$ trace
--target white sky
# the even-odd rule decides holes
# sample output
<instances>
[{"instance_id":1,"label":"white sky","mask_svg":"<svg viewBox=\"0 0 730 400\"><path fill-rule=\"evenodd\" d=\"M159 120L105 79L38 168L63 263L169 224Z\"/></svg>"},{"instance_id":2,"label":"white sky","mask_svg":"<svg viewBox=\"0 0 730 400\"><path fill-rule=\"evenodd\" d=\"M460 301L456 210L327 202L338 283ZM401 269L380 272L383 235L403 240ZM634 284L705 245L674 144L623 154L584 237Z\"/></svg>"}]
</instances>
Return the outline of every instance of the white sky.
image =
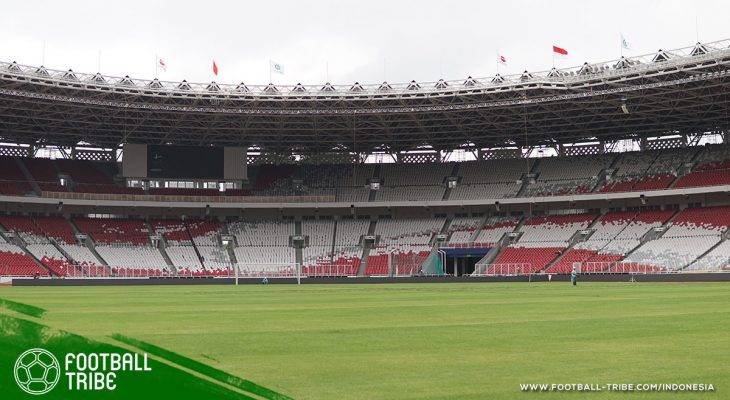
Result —
<instances>
[{"instance_id":1,"label":"white sky","mask_svg":"<svg viewBox=\"0 0 730 400\"><path fill-rule=\"evenodd\" d=\"M165 60L169 70L159 73L160 80L208 82L213 79L211 63L214 58L221 70L217 82L263 84L269 82L269 58L282 64L286 75L273 77L275 83L321 84L326 81L326 65L329 64L329 80L334 83L402 82L489 76L495 74L497 49L510 61L501 74L550 69L552 43L569 50L571 57L558 61L557 67L618 58L620 31L633 45L627 56L695 44L698 31L701 42L730 38L730 0L683 1L613 0L512 1L350 0L188 1L51 1L27 0L4 3L0 21L0 60L40 66L45 42L45 67L97 73L100 53L102 74L152 79L155 71L155 53Z\"/></svg>"}]
</instances>

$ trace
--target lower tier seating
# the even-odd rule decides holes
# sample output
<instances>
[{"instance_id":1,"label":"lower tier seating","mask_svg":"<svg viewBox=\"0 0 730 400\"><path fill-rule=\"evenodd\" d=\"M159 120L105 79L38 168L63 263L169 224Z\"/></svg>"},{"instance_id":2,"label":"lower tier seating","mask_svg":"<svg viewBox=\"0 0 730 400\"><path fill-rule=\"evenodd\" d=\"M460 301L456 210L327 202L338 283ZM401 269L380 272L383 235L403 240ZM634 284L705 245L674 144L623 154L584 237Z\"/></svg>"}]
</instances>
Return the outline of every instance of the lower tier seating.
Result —
<instances>
[{"instance_id":1,"label":"lower tier seating","mask_svg":"<svg viewBox=\"0 0 730 400\"><path fill-rule=\"evenodd\" d=\"M49 271L40 266L19 247L14 245L4 243L0 243L0 276L49 276Z\"/></svg>"},{"instance_id":2,"label":"lower tier seating","mask_svg":"<svg viewBox=\"0 0 730 400\"><path fill-rule=\"evenodd\" d=\"M506 268L513 268L521 273L533 273L542 270L563 251L564 247L512 247L511 246L502 250L496 260L491 264L487 270L487 274L493 274L491 275L501 274L506 266L514 266Z\"/></svg>"}]
</instances>

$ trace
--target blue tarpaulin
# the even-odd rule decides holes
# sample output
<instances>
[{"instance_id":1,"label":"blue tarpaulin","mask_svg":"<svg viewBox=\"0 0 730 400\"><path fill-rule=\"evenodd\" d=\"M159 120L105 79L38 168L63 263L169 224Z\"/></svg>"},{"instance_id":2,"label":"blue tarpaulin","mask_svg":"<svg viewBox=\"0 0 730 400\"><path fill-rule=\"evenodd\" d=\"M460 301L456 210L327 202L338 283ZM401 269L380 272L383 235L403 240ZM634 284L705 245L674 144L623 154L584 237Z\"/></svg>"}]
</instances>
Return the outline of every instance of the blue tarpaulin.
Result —
<instances>
[{"instance_id":1,"label":"blue tarpaulin","mask_svg":"<svg viewBox=\"0 0 730 400\"><path fill-rule=\"evenodd\" d=\"M439 250L443 250L445 252L447 257L482 257L488 253L492 248L443 248Z\"/></svg>"}]
</instances>

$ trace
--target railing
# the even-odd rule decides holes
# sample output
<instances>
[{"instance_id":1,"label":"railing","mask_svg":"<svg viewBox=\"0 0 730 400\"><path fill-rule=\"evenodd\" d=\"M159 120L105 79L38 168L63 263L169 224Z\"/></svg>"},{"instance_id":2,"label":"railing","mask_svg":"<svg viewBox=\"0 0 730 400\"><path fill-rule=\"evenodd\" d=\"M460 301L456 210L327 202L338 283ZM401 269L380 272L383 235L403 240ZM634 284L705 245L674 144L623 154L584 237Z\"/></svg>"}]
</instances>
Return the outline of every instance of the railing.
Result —
<instances>
[{"instance_id":1,"label":"railing","mask_svg":"<svg viewBox=\"0 0 730 400\"><path fill-rule=\"evenodd\" d=\"M532 263L497 263L499 264L483 265L478 265L477 270L483 268L485 272L472 274L471 276L512 276L527 275L531 273L532 269Z\"/></svg>"},{"instance_id":2,"label":"railing","mask_svg":"<svg viewBox=\"0 0 730 400\"><path fill-rule=\"evenodd\" d=\"M88 193L66 192L58 192L42 191L42 197L46 198L61 199L84 200L144 201L169 202L195 202L218 203L313 203L336 202L335 196L223 196L201 196L179 195L158 195L136 194Z\"/></svg>"},{"instance_id":3,"label":"railing","mask_svg":"<svg viewBox=\"0 0 730 400\"><path fill-rule=\"evenodd\" d=\"M493 87L500 88L529 83L573 83L598 78L608 78L633 74L637 72L666 69L683 64L721 58L727 53L729 40L725 40L692 46L607 61L549 70L492 77L474 78L433 82L378 84L361 84L277 85L253 85L209 83L176 82L113 76L48 69L0 61L0 67L7 79L30 80L36 84L63 85L107 92L112 89L118 92L162 96L177 96L187 98L198 95L208 98L248 98L253 97L299 99L315 98L322 99L345 96L349 98L366 98L370 96L399 94L406 96L434 93L457 93ZM659 53L664 57L662 62L654 62Z\"/></svg>"},{"instance_id":4,"label":"railing","mask_svg":"<svg viewBox=\"0 0 730 400\"><path fill-rule=\"evenodd\" d=\"M312 265L305 265L302 267L301 274L302 277L336 277L357 276L359 266L354 263L350 264L336 263L317 263Z\"/></svg>"}]
</instances>

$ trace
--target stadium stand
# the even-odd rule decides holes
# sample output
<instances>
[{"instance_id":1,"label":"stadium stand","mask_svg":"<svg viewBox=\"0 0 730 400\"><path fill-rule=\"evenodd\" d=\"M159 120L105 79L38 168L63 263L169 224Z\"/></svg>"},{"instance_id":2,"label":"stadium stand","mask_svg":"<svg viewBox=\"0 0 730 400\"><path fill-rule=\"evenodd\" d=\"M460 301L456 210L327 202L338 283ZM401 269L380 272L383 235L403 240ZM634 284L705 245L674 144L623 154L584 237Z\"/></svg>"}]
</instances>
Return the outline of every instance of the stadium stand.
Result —
<instances>
[{"instance_id":1,"label":"stadium stand","mask_svg":"<svg viewBox=\"0 0 730 400\"><path fill-rule=\"evenodd\" d=\"M512 232L517 226L519 222L517 218L503 217L490 217L481 229L476 237L474 245L477 247L490 247L497 243L502 238L505 233Z\"/></svg>"},{"instance_id":2,"label":"stadium stand","mask_svg":"<svg viewBox=\"0 0 730 400\"><path fill-rule=\"evenodd\" d=\"M581 272L600 272L608 269L641 243L641 238L651 229L662 225L675 213L671 211L655 211L641 212L628 211L624 212L611 212L601 216L597 222L592 227L593 231L590 237L586 240L578 243L546 271L554 273L569 273L575 264L581 264Z\"/></svg>"},{"instance_id":3,"label":"stadium stand","mask_svg":"<svg viewBox=\"0 0 730 400\"><path fill-rule=\"evenodd\" d=\"M125 244L143 246L149 245L150 241L148 236L149 232L143 221L131 219L112 219L90 218L74 218L73 222L81 232L89 234L94 241L98 243L109 244Z\"/></svg>"},{"instance_id":4,"label":"stadium stand","mask_svg":"<svg viewBox=\"0 0 730 400\"><path fill-rule=\"evenodd\" d=\"M44 191L66 191L65 187L61 186L55 165L53 160L40 158L27 158L22 160L22 162L25 166L33 179L40 189Z\"/></svg>"},{"instance_id":5,"label":"stadium stand","mask_svg":"<svg viewBox=\"0 0 730 400\"><path fill-rule=\"evenodd\" d=\"M521 234L518 243L510 245L501 252L497 258L487 270L487 274L496 274L500 272L503 265L526 265L521 268L521 273L530 273L540 271L546 268L550 262L557 258L570 244L571 239L577 231L586 229L597 216L592 214L568 214L564 215L539 216L528 219L521 228Z\"/></svg>"},{"instance_id":6,"label":"stadium stand","mask_svg":"<svg viewBox=\"0 0 730 400\"><path fill-rule=\"evenodd\" d=\"M472 239L479 228L484 218L482 217L476 217L462 216L460 217L456 217L452 220L448 230L449 234L449 244L453 246L467 245L472 242Z\"/></svg>"},{"instance_id":7,"label":"stadium stand","mask_svg":"<svg viewBox=\"0 0 730 400\"><path fill-rule=\"evenodd\" d=\"M458 173L460 180L458 184L451 192L450 199L457 200L488 199L498 199L517 196L521 186L520 179L531 170L534 160L528 159L506 159L504 160L476 161L460 163Z\"/></svg>"},{"instance_id":8,"label":"stadium stand","mask_svg":"<svg viewBox=\"0 0 730 400\"><path fill-rule=\"evenodd\" d=\"M0 184L0 194L11 195L16 195L23 196L32 193L33 189L19 166L19 159L14 157L0 157L0 179L2 184Z\"/></svg>"},{"instance_id":9,"label":"stadium stand","mask_svg":"<svg viewBox=\"0 0 730 400\"><path fill-rule=\"evenodd\" d=\"M418 164L416 169L415 165L403 164L383 164L381 168L381 186L376 195L376 201L410 201L439 200L443 198L445 189L444 182L453 169L453 164L428 163L426 164Z\"/></svg>"},{"instance_id":10,"label":"stadium stand","mask_svg":"<svg viewBox=\"0 0 730 400\"><path fill-rule=\"evenodd\" d=\"M687 267L721 241L723 234L730 225L730 207L725 206L721 207L689 208L682 211L675 217L670 226L662 236L656 239L648 241L623 260L614 268L645 268L671 270L678 270Z\"/></svg>"},{"instance_id":11,"label":"stadium stand","mask_svg":"<svg viewBox=\"0 0 730 400\"><path fill-rule=\"evenodd\" d=\"M563 157L547 158L540 160L537 170L538 177L536 181L528 186L522 196L539 196L554 195L577 194L591 192L596 185L601 171L610 166L615 156L611 155L597 155L595 156Z\"/></svg>"},{"instance_id":12,"label":"stadium stand","mask_svg":"<svg viewBox=\"0 0 730 400\"><path fill-rule=\"evenodd\" d=\"M49 276L49 271L40 266L19 247L15 245L4 243L0 243L0 275L5 276Z\"/></svg>"},{"instance_id":13,"label":"stadium stand","mask_svg":"<svg viewBox=\"0 0 730 400\"><path fill-rule=\"evenodd\" d=\"M254 275L261 274L279 274L282 269L291 269L296 260L293 248L289 246L289 237L295 234L295 226L294 221L262 218L249 220L232 222L228 224L228 230L236 239L237 246L233 250L241 272Z\"/></svg>"},{"instance_id":14,"label":"stadium stand","mask_svg":"<svg viewBox=\"0 0 730 400\"><path fill-rule=\"evenodd\" d=\"M420 272L420 266L431 251L431 240L434 234L438 233L444 224L445 218L403 218L401 219L379 219L376 225L375 233L379 239L376 246L372 249L367 261L366 275L388 275L390 267L388 261L390 256L391 263L395 264L394 275L412 275Z\"/></svg>"}]
</instances>

